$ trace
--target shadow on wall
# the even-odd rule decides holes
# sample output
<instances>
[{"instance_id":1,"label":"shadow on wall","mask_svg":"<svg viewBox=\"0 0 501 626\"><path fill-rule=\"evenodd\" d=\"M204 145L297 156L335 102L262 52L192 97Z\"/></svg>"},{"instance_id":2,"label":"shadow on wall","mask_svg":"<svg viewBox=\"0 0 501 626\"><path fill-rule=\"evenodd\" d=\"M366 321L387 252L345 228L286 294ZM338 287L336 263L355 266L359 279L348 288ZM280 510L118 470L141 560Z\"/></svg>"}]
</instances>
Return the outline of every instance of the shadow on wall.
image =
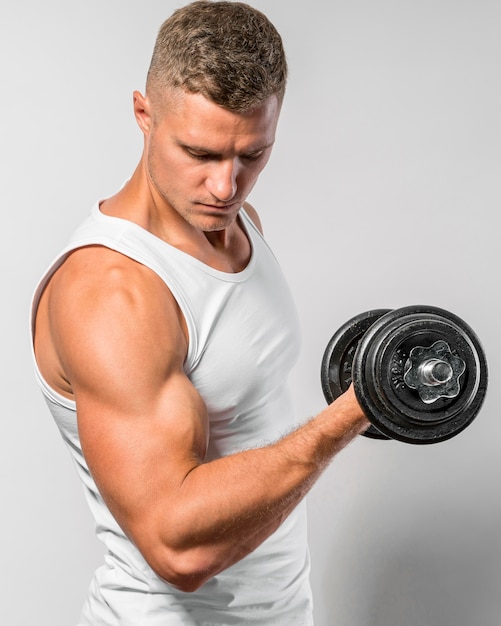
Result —
<instances>
[{"instance_id":1,"label":"shadow on wall","mask_svg":"<svg viewBox=\"0 0 501 626\"><path fill-rule=\"evenodd\" d=\"M435 516L430 516L430 507L420 514L415 509L386 520L377 545L372 545L377 534L372 529L370 542L367 534L343 545L341 562L353 565L339 574L340 581L334 594L331 585L325 587L329 615L342 617L337 623L347 626L498 626L501 618L501 520L499 514L482 519L472 510L451 511L445 510L442 502Z\"/></svg>"}]
</instances>

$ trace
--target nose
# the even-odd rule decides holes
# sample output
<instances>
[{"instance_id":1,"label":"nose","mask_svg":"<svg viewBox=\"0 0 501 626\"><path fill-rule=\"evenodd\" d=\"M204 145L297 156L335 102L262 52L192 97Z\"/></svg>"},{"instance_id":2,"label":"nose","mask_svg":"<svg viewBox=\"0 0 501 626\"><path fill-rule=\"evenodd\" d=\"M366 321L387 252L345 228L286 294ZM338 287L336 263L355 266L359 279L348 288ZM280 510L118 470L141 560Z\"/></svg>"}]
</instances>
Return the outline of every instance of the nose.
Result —
<instances>
[{"instance_id":1,"label":"nose","mask_svg":"<svg viewBox=\"0 0 501 626\"><path fill-rule=\"evenodd\" d=\"M226 159L213 163L206 181L206 185L208 190L215 198L221 202L227 202L235 197L237 190L237 184L238 166L235 159Z\"/></svg>"}]
</instances>

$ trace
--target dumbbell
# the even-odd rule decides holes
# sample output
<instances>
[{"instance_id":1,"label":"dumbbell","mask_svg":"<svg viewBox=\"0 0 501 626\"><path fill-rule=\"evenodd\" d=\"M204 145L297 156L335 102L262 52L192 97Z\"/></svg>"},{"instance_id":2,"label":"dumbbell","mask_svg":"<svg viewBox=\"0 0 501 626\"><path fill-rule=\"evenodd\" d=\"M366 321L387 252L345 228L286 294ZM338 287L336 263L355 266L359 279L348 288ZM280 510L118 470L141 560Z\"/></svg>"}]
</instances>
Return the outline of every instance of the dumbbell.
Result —
<instances>
[{"instance_id":1,"label":"dumbbell","mask_svg":"<svg viewBox=\"0 0 501 626\"><path fill-rule=\"evenodd\" d=\"M357 400L372 425L363 435L375 439L391 439L414 444L430 444L450 439L465 429L479 413L486 394L488 374L486 357L478 338L470 326L456 315L438 307L417 305L394 309L377 309L364 312L350 319L337 330L328 343L322 359L321 370L322 391L329 404L353 384Z\"/></svg>"}]
</instances>

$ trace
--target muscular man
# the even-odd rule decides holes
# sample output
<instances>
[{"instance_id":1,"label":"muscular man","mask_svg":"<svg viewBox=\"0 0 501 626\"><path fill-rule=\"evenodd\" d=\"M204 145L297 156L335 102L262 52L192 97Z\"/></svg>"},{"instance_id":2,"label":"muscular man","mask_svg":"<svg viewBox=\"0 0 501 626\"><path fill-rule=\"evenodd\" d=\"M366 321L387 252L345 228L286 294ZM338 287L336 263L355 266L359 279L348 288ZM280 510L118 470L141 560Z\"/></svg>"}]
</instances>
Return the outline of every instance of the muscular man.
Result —
<instances>
[{"instance_id":1,"label":"muscular man","mask_svg":"<svg viewBox=\"0 0 501 626\"><path fill-rule=\"evenodd\" d=\"M162 26L154 50L144 95L134 92L134 114L144 137L144 150L137 168L119 193L96 204L90 215L43 277L33 300L33 326L37 376L51 411L72 454L100 535L108 551L104 565L96 571L79 624L89 626L138 626L255 624L307 626L312 623L311 592L309 586L304 497L334 455L369 425L350 390L309 422L297 422L284 378L298 351L298 325L291 297L276 260L262 237L258 215L245 201L271 154L286 81L286 64L280 36L264 15L241 2L199 2L180 8Z\"/></svg>"}]
</instances>

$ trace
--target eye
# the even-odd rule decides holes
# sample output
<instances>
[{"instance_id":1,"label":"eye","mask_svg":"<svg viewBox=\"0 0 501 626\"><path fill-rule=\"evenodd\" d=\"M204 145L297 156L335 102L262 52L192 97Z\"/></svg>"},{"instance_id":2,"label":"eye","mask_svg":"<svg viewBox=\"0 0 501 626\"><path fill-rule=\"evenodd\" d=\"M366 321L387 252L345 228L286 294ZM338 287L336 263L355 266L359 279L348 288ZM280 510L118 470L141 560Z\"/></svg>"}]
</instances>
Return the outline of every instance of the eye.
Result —
<instances>
[{"instance_id":1,"label":"eye","mask_svg":"<svg viewBox=\"0 0 501 626\"><path fill-rule=\"evenodd\" d=\"M195 151L187 148L186 151L189 156L195 160L204 161L210 160L214 156L212 155L207 153Z\"/></svg>"},{"instance_id":2,"label":"eye","mask_svg":"<svg viewBox=\"0 0 501 626\"><path fill-rule=\"evenodd\" d=\"M258 160L264 153L264 149L254 153L248 154L243 154L241 158L245 160L252 161Z\"/></svg>"}]
</instances>

